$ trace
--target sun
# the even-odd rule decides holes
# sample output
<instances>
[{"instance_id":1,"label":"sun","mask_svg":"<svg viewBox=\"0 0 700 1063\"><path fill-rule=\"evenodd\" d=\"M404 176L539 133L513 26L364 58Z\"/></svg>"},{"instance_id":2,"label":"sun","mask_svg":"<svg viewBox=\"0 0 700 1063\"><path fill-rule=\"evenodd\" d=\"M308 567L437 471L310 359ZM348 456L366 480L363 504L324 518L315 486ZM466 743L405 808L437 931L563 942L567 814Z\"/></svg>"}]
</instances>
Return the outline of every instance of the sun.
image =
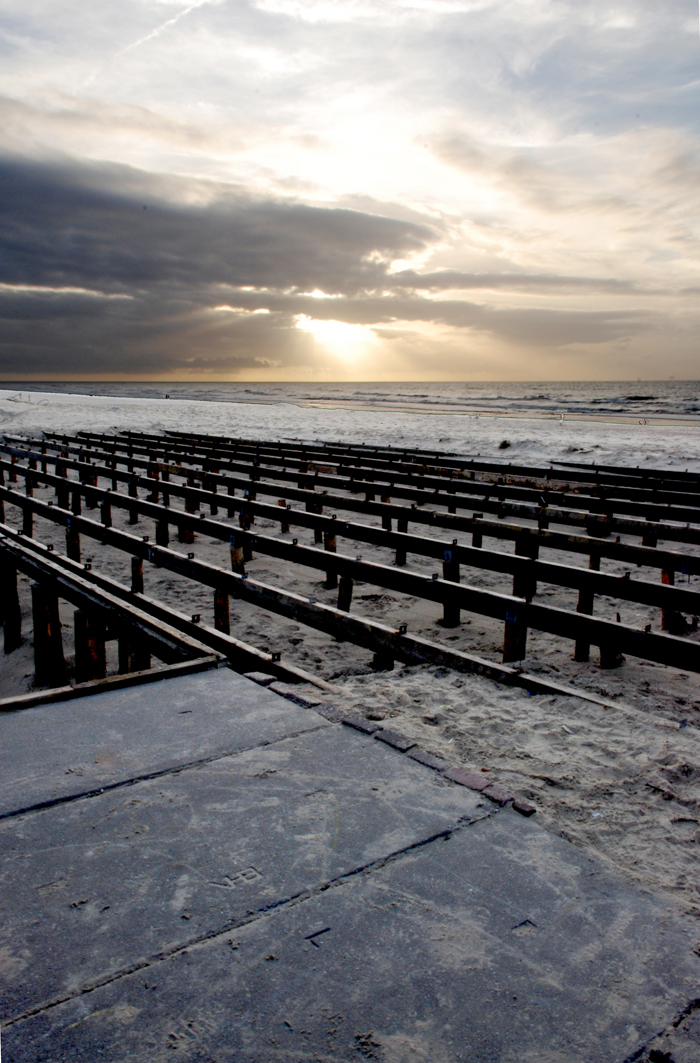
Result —
<instances>
[{"instance_id":1,"label":"sun","mask_svg":"<svg viewBox=\"0 0 700 1063\"><path fill-rule=\"evenodd\" d=\"M296 319L296 328L312 334L319 344L330 353L345 361L355 360L367 354L378 342L378 338L373 331L365 326L347 323L335 320L325 320L315 319L301 313Z\"/></svg>"}]
</instances>

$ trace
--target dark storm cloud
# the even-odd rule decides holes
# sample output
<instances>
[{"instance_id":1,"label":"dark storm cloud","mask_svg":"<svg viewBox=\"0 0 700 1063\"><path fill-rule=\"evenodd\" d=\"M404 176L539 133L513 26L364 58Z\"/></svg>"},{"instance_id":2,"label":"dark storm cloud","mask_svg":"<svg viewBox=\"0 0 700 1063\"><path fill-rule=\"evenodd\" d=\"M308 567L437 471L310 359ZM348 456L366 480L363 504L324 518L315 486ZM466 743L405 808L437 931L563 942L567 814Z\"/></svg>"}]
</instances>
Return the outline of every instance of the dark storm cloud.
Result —
<instances>
[{"instance_id":1,"label":"dark storm cloud","mask_svg":"<svg viewBox=\"0 0 700 1063\"><path fill-rule=\"evenodd\" d=\"M435 245L442 234L432 226L362 212L255 198L222 185L147 174L122 166L51 165L6 158L0 166L0 372L6 375L78 373L155 374L168 371L225 373L265 367L321 366L322 356L312 337L295 327L298 315L375 326L417 321L491 334L517 344L549 346L605 342L633 336L649 328L651 315L640 312L493 308L464 300L427 298L420 292L470 288L533 291L606 291L624 294L634 289L622 281L529 274L472 274L456 271L391 273L392 262ZM317 289L337 298L318 299L308 294Z\"/></svg>"},{"instance_id":2,"label":"dark storm cloud","mask_svg":"<svg viewBox=\"0 0 700 1063\"><path fill-rule=\"evenodd\" d=\"M201 206L165 199L162 190L188 195L187 182L170 178L163 185L155 178L120 166L60 168L7 160L0 166L0 218L4 232L0 277L5 282L63 286L74 285L118 291L160 284L190 287L211 284L311 289L322 286L325 291L349 293L370 283L381 271L365 258L373 254L389 259L425 248L436 236L428 227L341 209L328 209L270 201L258 201L222 190L221 198Z\"/></svg>"}]
</instances>

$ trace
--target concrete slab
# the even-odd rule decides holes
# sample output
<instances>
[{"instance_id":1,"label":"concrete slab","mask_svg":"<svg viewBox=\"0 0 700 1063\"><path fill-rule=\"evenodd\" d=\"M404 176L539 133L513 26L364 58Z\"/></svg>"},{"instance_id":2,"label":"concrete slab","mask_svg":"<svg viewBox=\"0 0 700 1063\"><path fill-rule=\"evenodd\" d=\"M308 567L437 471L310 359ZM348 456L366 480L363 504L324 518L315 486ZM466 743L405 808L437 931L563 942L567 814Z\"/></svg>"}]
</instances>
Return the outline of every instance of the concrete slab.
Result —
<instances>
[{"instance_id":1,"label":"concrete slab","mask_svg":"<svg viewBox=\"0 0 700 1063\"><path fill-rule=\"evenodd\" d=\"M76 794L127 779L270 741L328 724L323 719L268 693L265 689L226 668L223 668L50 705L44 705L0 717L0 815L41 802Z\"/></svg>"},{"instance_id":2,"label":"concrete slab","mask_svg":"<svg viewBox=\"0 0 700 1063\"><path fill-rule=\"evenodd\" d=\"M43 811L6 820L0 824L0 842L5 853L0 874L3 913L0 946L23 958L24 974L6 989L5 1003L16 1013L101 979L164 950L170 951L245 916L327 883L458 826L479 812L477 796L396 755L387 757L378 743L337 726L224 758L205 765Z\"/></svg>"},{"instance_id":3,"label":"concrete slab","mask_svg":"<svg viewBox=\"0 0 700 1063\"><path fill-rule=\"evenodd\" d=\"M197 766L2 821L0 1016L6 1058L16 1063L110 1060L262 1063L297 1060L468 1063L696 1063L700 1058L699 930L693 917L681 917L671 905L633 886L602 863L514 813L497 807L386 744L282 702L280 713L299 713L308 728ZM60 728L60 706L53 721L44 717L48 733ZM170 753L176 754L178 735L173 722ZM200 697L198 681L190 693L193 706ZM204 742L213 740L203 713ZM252 684L238 688L244 701ZM259 689L274 704L283 700Z\"/></svg>"}]
</instances>

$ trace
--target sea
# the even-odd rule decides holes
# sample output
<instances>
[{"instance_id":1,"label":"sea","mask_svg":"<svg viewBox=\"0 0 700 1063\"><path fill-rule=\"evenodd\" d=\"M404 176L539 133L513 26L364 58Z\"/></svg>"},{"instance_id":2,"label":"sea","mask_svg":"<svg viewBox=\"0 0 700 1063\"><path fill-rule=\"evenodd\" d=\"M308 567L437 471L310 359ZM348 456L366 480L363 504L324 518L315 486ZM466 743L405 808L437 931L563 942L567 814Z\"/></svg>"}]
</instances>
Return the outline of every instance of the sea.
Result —
<instances>
[{"instance_id":1,"label":"sea","mask_svg":"<svg viewBox=\"0 0 700 1063\"><path fill-rule=\"evenodd\" d=\"M700 425L700 381L669 381L502 383L477 382L401 383L169 382L128 382L0 381L0 390L24 394L37 392L233 403L288 404L306 407L375 410L546 419L594 420L623 423Z\"/></svg>"}]
</instances>

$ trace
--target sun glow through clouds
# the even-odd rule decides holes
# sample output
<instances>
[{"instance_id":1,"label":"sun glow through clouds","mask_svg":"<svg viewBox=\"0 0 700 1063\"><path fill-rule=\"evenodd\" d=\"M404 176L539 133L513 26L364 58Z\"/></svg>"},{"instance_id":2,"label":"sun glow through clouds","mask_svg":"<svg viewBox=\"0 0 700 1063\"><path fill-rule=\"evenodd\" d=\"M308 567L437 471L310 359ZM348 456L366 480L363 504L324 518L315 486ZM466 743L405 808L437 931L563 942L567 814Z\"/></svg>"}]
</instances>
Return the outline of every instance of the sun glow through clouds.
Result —
<instances>
[{"instance_id":1,"label":"sun glow through clouds","mask_svg":"<svg viewBox=\"0 0 700 1063\"><path fill-rule=\"evenodd\" d=\"M371 329L361 325L350 324L334 320L326 320L314 319L304 314L299 314L296 319L296 328L311 334L324 349L343 360L355 360L371 352L372 347L378 344L378 338Z\"/></svg>"}]
</instances>

